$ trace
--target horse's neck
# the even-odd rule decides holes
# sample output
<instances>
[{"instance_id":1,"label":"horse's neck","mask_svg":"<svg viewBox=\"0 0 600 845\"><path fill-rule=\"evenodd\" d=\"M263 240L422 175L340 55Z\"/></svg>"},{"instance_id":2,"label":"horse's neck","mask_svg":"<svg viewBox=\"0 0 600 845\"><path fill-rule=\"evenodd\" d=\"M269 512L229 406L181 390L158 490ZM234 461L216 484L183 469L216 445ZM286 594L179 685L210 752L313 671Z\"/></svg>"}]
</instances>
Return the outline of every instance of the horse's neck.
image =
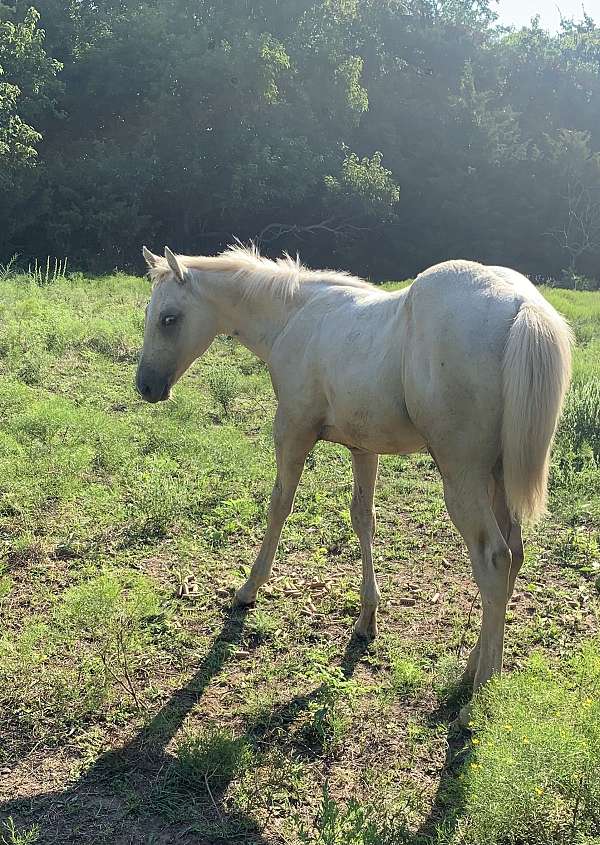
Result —
<instances>
[{"instance_id":1,"label":"horse's neck","mask_svg":"<svg viewBox=\"0 0 600 845\"><path fill-rule=\"evenodd\" d=\"M200 274L200 286L218 312L219 333L235 336L241 343L253 352L262 360L268 362L273 344L291 317L298 307L298 303L283 299L266 286L261 289L254 289L246 284L244 280L225 273L204 273Z\"/></svg>"}]
</instances>

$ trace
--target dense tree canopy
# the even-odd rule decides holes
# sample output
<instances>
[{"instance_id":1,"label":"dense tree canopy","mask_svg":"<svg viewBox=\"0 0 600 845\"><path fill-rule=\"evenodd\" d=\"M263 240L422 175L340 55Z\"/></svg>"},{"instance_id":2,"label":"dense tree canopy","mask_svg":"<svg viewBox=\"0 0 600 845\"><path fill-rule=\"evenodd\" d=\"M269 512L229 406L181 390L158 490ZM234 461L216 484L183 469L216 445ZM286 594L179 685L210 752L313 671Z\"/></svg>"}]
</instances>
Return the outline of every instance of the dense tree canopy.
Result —
<instances>
[{"instance_id":1,"label":"dense tree canopy","mask_svg":"<svg viewBox=\"0 0 600 845\"><path fill-rule=\"evenodd\" d=\"M312 264L345 266L375 277L407 276L441 259L460 256L516 266L527 273L558 276L562 271L600 276L600 31L589 18L564 22L559 34L548 34L535 22L520 31L499 30L487 0L80 0L28 0L0 1L0 261L11 257L68 256L72 265L98 270L137 264L141 242L159 247L166 241L181 251L214 252L235 237L258 239L266 251L297 250Z\"/></svg>"}]
</instances>

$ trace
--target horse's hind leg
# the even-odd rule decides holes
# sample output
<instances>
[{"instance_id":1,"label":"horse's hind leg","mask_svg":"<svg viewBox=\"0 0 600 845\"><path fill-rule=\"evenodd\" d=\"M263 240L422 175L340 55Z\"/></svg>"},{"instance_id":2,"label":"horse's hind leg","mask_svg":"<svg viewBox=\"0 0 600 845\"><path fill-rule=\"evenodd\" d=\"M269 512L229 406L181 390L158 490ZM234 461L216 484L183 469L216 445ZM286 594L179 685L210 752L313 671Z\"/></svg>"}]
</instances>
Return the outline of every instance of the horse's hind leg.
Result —
<instances>
[{"instance_id":1,"label":"horse's hind leg","mask_svg":"<svg viewBox=\"0 0 600 845\"><path fill-rule=\"evenodd\" d=\"M304 466L307 455L314 445L316 438L313 433L293 427L278 410L275 420L274 432L277 466L277 477L272 491L269 510L267 529L260 550L247 581L236 593L235 600L237 604L246 605L254 602L259 588L269 580L275 555L285 520L291 512L296 491Z\"/></svg>"},{"instance_id":2,"label":"horse's hind leg","mask_svg":"<svg viewBox=\"0 0 600 845\"><path fill-rule=\"evenodd\" d=\"M506 501L505 492L501 472L495 472L490 481L489 488L489 494L495 518L501 532L511 551L511 562L508 587L507 600L509 602L513 592L516 579L524 559L524 552L522 539L521 526L511 518ZM463 676L463 683L473 683L476 673L479 660L480 646L480 638L470 654Z\"/></svg>"},{"instance_id":3,"label":"horse's hind leg","mask_svg":"<svg viewBox=\"0 0 600 845\"><path fill-rule=\"evenodd\" d=\"M449 514L466 543L470 556L474 577L480 591L483 610L478 662L474 682L475 691L495 673L500 673L502 666L505 618L511 565L511 553L496 520L489 498L485 474L465 475L465 468L461 466L455 474L443 471L445 498Z\"/></svg>"},{"instance_id":4,"label":"horse's hind leg","mask_svg":"<svg viewBox=\"0 0 600 845\"><path fill-rule=\"evenodd\" d=\"M375 638L377 634L377 611L380 595L375 576L372 553L372 543L375 530L375 516L373 504L378 465L378 455L364 452L352 451L354 486L351 507L352 524L360 542L362 562L361 611L354 628L356 635L369 639Z\"/></svg>"}]
</instances>

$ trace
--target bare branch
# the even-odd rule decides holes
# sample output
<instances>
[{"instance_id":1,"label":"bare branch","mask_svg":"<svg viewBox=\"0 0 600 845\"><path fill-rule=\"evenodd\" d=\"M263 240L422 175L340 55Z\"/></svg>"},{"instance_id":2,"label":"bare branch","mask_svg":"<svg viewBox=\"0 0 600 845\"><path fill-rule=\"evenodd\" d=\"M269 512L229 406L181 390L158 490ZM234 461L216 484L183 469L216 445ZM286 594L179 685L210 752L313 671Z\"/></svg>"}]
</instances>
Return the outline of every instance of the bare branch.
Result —
<instances>
[{"instance_id":1,"label":"bare branch","mask_svg":"<svg viewBox=\"0 0 600 845\"><path fill-rule=\"evenodd\" d=\"M273 222L264 227L256 237L259 242L268 243L278 240L284 236L291 235L301 240L305 237L323 232L338 238L347 238L359 232L368 231L369 227L361 227L354 224L349 220L340 220L331 216L319 222L307 225L290 224Z\"/></svg>"},{"instance_id":2,"label":"bare branch","mask_svg":"<svg viewBox=\"0 0 600 845\"><path fill-rule=\"evenodd\" d=\"M544 234L553 238L569 255L571 272L575 272L579 258L586 253L594 252L600 248L600 198L596 198L580 178L572 175L568 180L566 193L561 197L567 202L567 210L566 219L562 225Z\"/></svg>"}]
</instances>

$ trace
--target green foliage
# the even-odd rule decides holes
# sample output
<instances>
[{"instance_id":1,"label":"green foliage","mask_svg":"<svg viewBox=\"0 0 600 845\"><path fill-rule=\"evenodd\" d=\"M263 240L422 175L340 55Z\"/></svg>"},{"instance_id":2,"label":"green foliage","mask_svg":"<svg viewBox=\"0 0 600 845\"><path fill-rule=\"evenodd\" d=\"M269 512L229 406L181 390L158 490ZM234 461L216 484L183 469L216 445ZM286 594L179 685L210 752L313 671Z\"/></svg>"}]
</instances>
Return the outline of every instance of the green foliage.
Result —
<instances>
[{"instance_id":1,"label":"green foliage","mask_svg":"<svg viewBox=\"0 0 600 845\"><path fill-rule=\"evenodd\" d=\"M150 626L163 614L158 593L150 580L140 574L111 572L69 588L62 597L51 624L32 618L16 634L5 634L0 640L0 706L12 710L12 718L25 727L33 728L38 735L52 737L56 732L96 712L117 688L131 698L138 709L141 705L135 682L136 673L142 660L153 650L153 633Z\"/></svg>"},{"instance_id":2,"label":"green foliage","mask_svg":"<svg viewBox=\"0 0 600 845\"><path fill-rule=\"evenodd\" d=\"M23 119L20 101L24 99L26 114L28 109L39 112L48 105L45 94L60 67L59 63L48 58L44 50L44 33L38 27L40 15L34 8L28 8L21 21L3 20L0 8L0 164L2 168L0 186L4 190L8 188L7 172L28 162L36 156L36 146L42 136Z\"/></svg>"},{"instance_id":3,"label":"green foliage","mask_svg":"<svg viewBox=\"0 0 600 845\"><path fill-rule=\"evenodd\" d=\"M392 687L395 692L400 695L409 695L414 693L424 682L424 673L420 666L413 659L396 655L391 659Z\"/></svg>"},{"instance_id":4,"label":"green foliage","mask_svg":"<svg viewBox=\"0 0 600 845\"><path fill-rule=\"evenodd\" d=\"M546 845L559 842L584 842L586 838L600 835L598 808L600 800L600 648L598 642L587 644L558 671L539 658L532 659L528 667L487 685L477 699L472 718L474 749L463 775L465 822L460 826L464 831L457 841L482 845L524 842Z\"/></svg>"},{"instance_id":5,"label":"green foliage","mask_svg":"<svg viewBox=\"0 0 600 845\"><path fill-rule=\"evenodd\" d=\"M505 264L577 287L594 285L600 256L600 172L598 111L590 106L600 94L599 29L587 15L579 22L564 20L558 33L544 32L536 22L514 33L496 29L490 1L352 0L262 0L258 6L240 0L224 3L213 0L94 4L48 0L40 6L41 18L21 0L0 10L0 156L5 162L32 163L42 135L40 168L2 168L3 202L0 212L0 261L20 252L25 265L49 254L70 255L77 266L106 271L118 266L139 266L139 243L174 240L183 252L214 252L235 237L259 239L267 250L301 252L307 263L346 266L372 276L398 277L454 256Z\"/></svg>"},{"instance_id":6,"label":"green foliage","mask_svg":"<svg viewBox=\"0 0 600 845\"><path fill-rule=\"evenodd\" d=\"M259 642L267 641L273 637L278 630L279 624L276 618L271 614L264 610L256 609L251 614L246 624L246 630L250 637Z\"/></svg>"},{"instance_id":7,"label":"green foliage","mask_svg":"<svg viewBox=\"0 0 600 845\"><path fill-rule=\"evenodd\" d=\"M18 830L13 818L10 815L7 820L3 822L0 831L0 845L33 845L39 841L40 833L39 826L35 825L27 830L23 831Z\"/></svg>"},{"instance_id":8,"label":"green foliage","mask_svg":"<svg viewBox=\"0 0 600 845\"><path fill-rule=\"evenodd\" d=\"M600 381L594 381L574 384L567 397L560 426L559 441L563 447L567 446L572 452L580 452L585 443L590 447L595 460L600 467Z\"/></svg>"},{"instance_id":9,"label":"green foliage","mask_svg":"<svg viewBox=\"0 0 600 845\"><path fill-rule=\"evenodd\" d=\"M207 375L207 383L211 394L216 403L220 406L221 413L224 417L228 417L231 412L233 402L240 389L240 380L235 370L231 367L225 364L221 364L210 369Z\"/></svg>"},{"instance_id":10,"label":"green foliage","mask_svg":"<svg viewBox=\"0 0 600 845\"><path fill-rule=\"evenodd\" d=\"M325 182L337 203L344 203L350 205L358 200L364 209L363 213L372 216L375 220L387 217L400 198L400 192L393 179L391 171L382 166L382 153L376 152L372 158L366 157L361 159L354 153L349 153L343 161L340 178L326 177Z\"/></svg>"},{"instance_id":11,"label":"green foliage","mask_svg":"<svg viewBox=\"0 0 600 845\"><path fill-rule=\"evenodd\" d=\"M321 682L317 695L314 700L310 702L308 710L309 718L304 727L304 738L310 743L315 743L327 753L334 753L339 747L349 726L351 709L359 691L359 685L354 681L345 678L341 670L329 667L312 670L313 677Z\"/></svg>"},{"instance_id":12,"label":"green foliage","mask_svg":"<svg viewBox=\"0 0 600 845\"><path fill-rule=\"evenodd\" d=\"M77 667L67 659L71 656L65 636L57 629L33 618L29 620L17 634L4 634L0 639L0 707L5 715L4 728L17 727L24 743L28 743L30 733L46 741L56 740L74 725L98 711L105 699L105 687L99 667L94 660L83 657ZM0 748L0 762L5 760L5 751Z\"/></svg>"},{"instance_id":13,"label":"green foliage","mask_svg":"<svg viewBox=\"0 0 600 845\"><path fill-rule=\"evenodd\" d=\"M318 813L309 828L302 820L297 821L298 838L303 845L398 845L402 842L401 833L390 820L382 819L373 808L363 806L352 798L346 806L341 806L331 798L326 784L323 789L323 794Z\"/></svg>"},{"instance_id":14,"label":"green foliage","mask_svg":"<svg viewBox=\"0 0 600 845\"><path fill-rule=\"evenodd\" d=\"M225 787L234 779L243 774L253 762L253 753L247 741L242 738L236 738L229 732L219 729L207 729L201 732L187 735L179 741L176 750L177 761L175 765L175 773L182 783L196 791L202 792L212 789Z\"/></svg>"}]
</instances>

